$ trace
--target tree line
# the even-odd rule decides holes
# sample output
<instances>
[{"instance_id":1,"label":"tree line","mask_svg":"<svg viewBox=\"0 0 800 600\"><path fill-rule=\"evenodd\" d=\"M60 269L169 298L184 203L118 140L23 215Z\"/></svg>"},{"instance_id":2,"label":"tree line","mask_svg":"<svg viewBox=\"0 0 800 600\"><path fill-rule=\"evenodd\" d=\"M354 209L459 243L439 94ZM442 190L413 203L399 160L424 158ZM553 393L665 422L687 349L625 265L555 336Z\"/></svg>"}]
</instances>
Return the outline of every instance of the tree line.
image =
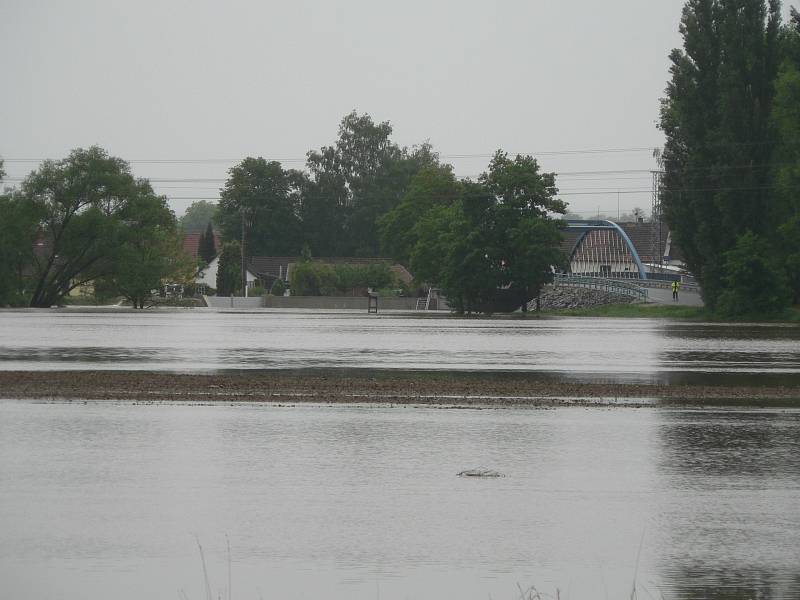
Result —
<instances>
[{"instance_id":1,"label":"tree line","mask_svg":"<svg viewBox=\"0 0 800 600\"><path fill-rule=\"evenodd\" d=\"M552 266L562 266L558 215L565 213L566 204L556 199L555 174L542 173L536 160L529 156L511 157L498 150L486 171L476 181L456 179L451 165L444 164L428 142L409 148L400 147L391 140L392 128L388 122L375 123L370 116L351 112L341 120L337 141L307 154L306 171L284 169L279 162L249 156L230 169L216 210L203 201L190 207L186 221L194 228L202 228L204 219L213 218L225 240L239 245L223 247L225 289L236 290L237 284L231 282L233 252L238 251L244 256L309 254L315 256L388 257L409 266L420 281L443 288L455 309L462 312L489 310L499 294L511 298L510 303L523 308L551 276Z\"/></svg>"},{"instance_id":2,"label":"tree line","mask_svg":"<svg viewBox=\"0 0 800 600\"><path fill-rule=\"evenodd\" d=\"M457 311L466 312L491 310L498 294L512 299L512 305L523 308L550 276L552 265L562 265L558 216L566 206L556 198L555 174L541 172L535 158L496 152L486 172L475 181L456 179L451 166L441 162L429 143L402 149L391 141L391 126L353 112L343 118L335 144L308 153L307 171L285 169L277 162L249 156L230 169L218 207L204 202L188 213L192 229L201 231L199 253L205 264L220 252L218 293L234 293L241 288L246 257L257 255L391 257L417 271L419 281L442 287ZM91 282L98 297L123 296L136 306L144 306L152 290L167 281L191 282L198 268L180 251L181 230L164 197L156 195L147 180L133 178L128 163L94 147L75 150L65 160L48 160L28 176L19 188L0 197L0 269L0 305L49 306L60 303L75 288ZM301 289L340 289L349 282L374 286L387 274L306 266ZM209 215L219 227L224 243L216 249Z\"/></svg>"},{"instance_id":3,"label":"tree line","mask_svg":"<svg viewBox=\"0 0 800 600\"><path fill-rule=\"evenodd\" d=\"M684 5L680 27L684 47L671 52L671 78L661 105L660 126L667 138L663 154L664 177L661 192L664 215L686 257L689 270L699 278L707 307L721 316L776 315L800 299L800 14L792 8L790 23L782 24L780 0L691 0Z\"/></svg>"},{"instance_id":4,"label":"tree line","mask_svg":"<svg viewBox=\"0 0 800 600\"><path fill-rule=\"evenodd\" d=\"M419 280L442 288L456 311L489 311L500 300L523 309L566 258L559 253L561 219L567 206L557 198L555 174L542 172L535 158L496 152L485 172L476 179L459 179L427 142L407 149L391 141L392 125L353 112L343 117L334 143L308 153L305 170L285 169L279 162L249 156L230 169L218 204L196 203L183 220L204 231L202 251L207 261L216 251L206 215L212 217L228 247L225 276L235 290L235 256L288 255L390 257L407 265ZM670 79L661 102L659 125L665 135L661 197L664 215L691 271L699 278L707 307L723 316L778 314L800 298L800 17L792 8L790 22L782 24L780 0L688 0L679 23L684 47L671 52ZM127 164L97 148L75 151L62 161L46 161L16 189L0 197L0 304L56 305L71 288L92 281L98 293L122 295L139 305L158 281L192 271L179 256L176 218L147 182L133 177Z\"/></svg>"}]
</instances>

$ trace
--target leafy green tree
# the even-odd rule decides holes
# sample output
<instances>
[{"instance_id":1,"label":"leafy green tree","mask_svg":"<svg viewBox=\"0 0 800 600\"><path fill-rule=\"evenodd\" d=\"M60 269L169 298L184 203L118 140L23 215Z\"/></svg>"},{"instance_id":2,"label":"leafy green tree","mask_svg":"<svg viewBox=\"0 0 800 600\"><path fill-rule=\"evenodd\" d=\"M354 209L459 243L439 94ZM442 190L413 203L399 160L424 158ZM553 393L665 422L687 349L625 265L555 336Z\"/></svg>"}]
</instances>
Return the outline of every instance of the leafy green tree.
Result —
<instances>
[{"instance_id":1,"label":"leafy green tree","mask_svg":"<svg viewBox=\"0 0 800 600\"><path fill-rule=\"evenodd\" d=\"M209 223L215 220L218 208L217 204L209 201L202 200L194 202L188 207L183 216L180 217L179 222L180 229L186 233L195 233L204 231Z\"/></svg>"},{"instance_id":2,"label":"leafy green tree","mask_svg":"<svg viewBox=\"0 0 800 600\"><path fill-rule=\"evenodd\" d=\"M27 304L30 300L30 287L26 275L33 262L35 245L41 216L37 207L17 193L11 193L0 196L0 306L10 305L15 306Z\"/></svg>"},{"instance_id":3,"label":"leafy green tree","mask_svg":"<svg viewBox=\"0 0 800 600\"><path fill-rule=\"evenodd\" d=\"M143 308L163 285L169 283L188 283L193 279L194 269L190 259L183 250L176 220L164 198L151 194L136 197L123 208L120 215L123 225L115 230L116 238L112 246L111 255L114 266L113 270L95 280L96 294L107 297L120 296L131 302L134 308Z\"/></svg>"},{"instance_id":4,"label":"leafy green tree","mask_svg":"<svg viewBox=\"0 0 800 600\"><path fill-rule=\"evenodd\" d=\"M199 258L203 261L205 265L209 264L217 254L214 232L211 222L209 222L204 233L201 234L198 250Z\"/></svg>"},{"instance_id":5,"label":"leafy green tree","mask_svg":"<svg viewBox=\"0 0 800 600\"><path fill-rule=\"evenodd\" d=\"M222 191L217 221L220 225L223 239L239 241L242 254L240 258L240 275L243 283L245 279L245 266L247 257L255 255L294 255L301 246L299 215L299 188L302 178L298 172L284 170L278 162L249 157L229 170L229 176Z\"/></svg>"},{"instance_id":6,"label":"leafy green tree","mask_svg":"<svg viewBox=\"0 0 800 600\"><path fill-rule=\"evenodd\" d=\"M537 296L542 285L552 281L552 268L560 266L565 262L560 247L562 221L551 218L550 214L565 214L566 203L556 198L557 191L554 173L540 173L537 161L530 156L517 155L512 161L505 152L499 151L494 156L487 171L478 179L494 200L490 210L494 241L492 246L500 252L499 258L503 275L503 283L516 292L520 308L525 312L530 299Z\"/></svg>"},{"instance_id":7,"label":"leafy green tree","mask_svg":"<svg viewBox=\"0 0 800 600\"><path fill-rule=\"evenodd\" d=\"M413 178L423 167L438 164L438 157L428 143L411 149L401 148L389 140L393 129L388 122L375 123L368 114L360 115L353 111L342 119L337 140L333 146L327 146L307 154L307 167L309 174L304 183L302 218L305 238L316 255L347 256L376 256L380 250L380 241L376 221L400 202Z\"/></svg>"},{"instance_id":8,"label":"leafy green tree","mask_svg":"<svg viewBox=\"0 0 800 600\"><path fill-rule=\"evenodd\" d=\"M765 314L778 314L786 309L790 292L786 284L780 264L777 260L769 243L749 230L739 236L734 247L724 253L724 288L719 300L719 309L722 314L735 317L754 316Z\"/></svg>"},{"instance_id":9,"label":"leafy green tree","mask_svg":"<svg viewBox=\"0 0 800 600\"><path fill-rule=\"evenodd\" d=\"M222 244L218 265L216 281L217 296L233 296L241 293L242 287L240 273L241 247L237 241L230 241Z\"/></svg>"},{"instance_id":10,"label":"leafy green tree","mask_svg":"<svg viewBox=\"0 0 800 600\"><path fill-rule=\"evenodd\" d=\"M390 211L377 220L381 239L381 246L383 253L394 258L402 263L409 264L411 253L418 240L419 231L415 227L418 221L431 210L436 207L453 205L461 196L462 186L456 178L450 165L432 165L423 168L414 176L401 202Z\"/></svg>"},{"instance_id":11,"label":"leafy green tree","mask_svg":"<svg viewBox=\"0 0 800 600\"><path fill-rule=\"evenodd\" d=\"M715 310L725 290L741 281L726 272L726 253L735 247L746 230L766 240L775 234L775 224L768 218L773 200L770 162L774 140L770 119L779 54L780 2L775 0L690 0L684 6L680 29L684 46L671 52L671 75L661 107L660 126L666 136L662 201L665 216L679 245L683 249L689 268L700 280L706 305Z\"/></svg>"},{"instance_id":12,"label":"leafy green tree","mask_svg":"<svg viewBox=\"0 0 800 600\"><path fill-rule=\"evenodd\" d=\"M492 310L501 295L510 293L516 306L526 310L528 301L537 295L541 286L552 278L552 267L562 265L560 221L550 215L565 213L565 205L557 198L554 174L540 173L538 163L530 156L518 156L511 160L505 152L498 151L484 174L475 182L467 181L460 184L461 197L451 205L434 207L423 214L408 238L416 240L409 256L412 270L419 279L441 286L451 305L459 313Z\"/></svg>"},{"instance_id":13,"label":"leafy green tree","mask_svg":"<svg viewBox=\"0 0 800 600\"><path fill-rule=\"evenodd\" d=\"M450 256L451 251L461 230L466 228L460 197L452 206L436 206L421 214L413 228L416 241L411 249L409 261L411 269L416 280L442 286L448 271L445 262Z\"/></svg>"},{"instance_id":14,"label":"leafy green tree","mask_svg":"<svg viewBox=\"0 0 800 600\"><path fill-rule=\"evenodd\" d=\"M778 225L777 247L781 262L785 268L794 304L800 303L800 196L797 191L800 187L800 95L800 15L793 8L791 23L781 31L782 63L775 86L775 97L771 116L777 142L773 160L774 164L775 198L771 204L769 218Z\"/></svg>"},{"instance_id":15,"label":"leafy green tree","mask_svg":"<svg viewBox=\"0 0 800 600\"><path fill-rule=\"evenodd\" d=\"M82 284L113 275L118 268L115 259L121 244L128 243L131 229L138 226L140 216L138 212L151 205L156 197L148 181L135 179L124 160L109 155L99 147L74 150L65 160L46 161L24 181L21 187L21 201L30 203L33 211L40 215L39 230L41 244L37 246L31 267L31 307L46 307L59 303L73 289Z\"/></svg>"}]
</instances>

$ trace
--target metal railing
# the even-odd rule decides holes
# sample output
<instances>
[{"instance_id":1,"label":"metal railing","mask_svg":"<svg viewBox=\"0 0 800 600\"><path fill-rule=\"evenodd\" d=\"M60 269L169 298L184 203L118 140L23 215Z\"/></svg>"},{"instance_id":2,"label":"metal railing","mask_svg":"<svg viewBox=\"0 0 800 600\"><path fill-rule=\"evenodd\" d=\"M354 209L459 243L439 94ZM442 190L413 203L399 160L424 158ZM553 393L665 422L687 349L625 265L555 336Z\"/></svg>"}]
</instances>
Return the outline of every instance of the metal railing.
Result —
<instances>
[{"instance_id":1,"label":"metal railing","mask_svg":"<svg viewBox=\"0 0 800 600\"><path fill-rule=\"evenodd\" d=\"M576 275L558 273L554 275L553 285L562 285L592 289L634 297L643 301L647 301L649 297L648 289L640 285L623 280L597 277L580 276Z\"/></svg>"},{"instance_id":2,"label":"metal railing","mask_svg":"<svg viewBox=\"0 0 800 600\"><path fill-rule=\"evenodd\" d=\"M671 289L672 281L661 281L648 279L641 282L641 285L652 288ZM700 289L698 284L693 282L679 282L680 290L689 292L700 293Z\"/></svg>"}]
</instances>

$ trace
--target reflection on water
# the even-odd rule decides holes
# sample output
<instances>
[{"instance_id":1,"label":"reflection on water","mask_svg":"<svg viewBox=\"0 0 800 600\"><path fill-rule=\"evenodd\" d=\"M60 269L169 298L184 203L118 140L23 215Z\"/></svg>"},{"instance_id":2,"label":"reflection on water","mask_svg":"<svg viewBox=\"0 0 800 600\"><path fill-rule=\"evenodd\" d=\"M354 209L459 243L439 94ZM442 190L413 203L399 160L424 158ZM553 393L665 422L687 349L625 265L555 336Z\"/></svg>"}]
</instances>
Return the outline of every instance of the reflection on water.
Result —
<instances>
[{"instance_id":1,"label":"reflection on water","mask_svg":"<svg viewBox=\"0 0 800 600\"><path fill-rule=\"evenodd\" d=\"M205 596L194 534L200 536L207 554L213 595L226 597L227 565L225 534L232 540L235 597L362 599L518 598L517 584L574 599L629 598L634 579L639 598L766 598L778 600L800 597L800 464L800 411L569 408L553 410L442 410L359 406L339 407L197 406L7 402L0 404L0 593L10 598L121 599L174 598L180 588L192 599ZM487 480L456 477L460 470L482 466L503 472L507 477Z\"/></svg>"},{"instance_id":2,"label":"reflection on water","mask_svg":"<svg viewBox=\"0 0 800 600\"><path fill-rule=\"evenodd\" d=\"M677 491L664 499L662 518L670 522L671 526L665 537L661 571L665 586L672 589L675 598L705 599L800 598L800 504L797 500L800 489L800 442L796 412L752 411L682 412L659 428L659 471ZM693 519L686 519L686 512L692 512Z\"/></svg>"},{"instance_id":3,"label":"reflection on water","mask_svg":"<svg viewBox=\"0 0 800 600\"><path fill-rule=\"evenodd\" d=\"M469 370L519 370L615 380L646 380L683 381L696 375L724 381L728 376L758 378L760 382L796 382L800 377L800 327L776 325L762 326L735 326L639 319L470 320L447 318L408 318L347 313L243 312L226 313L207 310L130 313L50 311L30 312L0 312L0 369L134 369L196 371L320 367L346 367Z\"/></svg>"},{"instance_id":4,"label":"reflection on water","mask_svg":"<svg viewBox=\"0 0 800 600\"><path fill-rule=\"evenodd\" d=\"M777 600L797 598L800 588L800 572L792 573L780 573L772 571L760 571L746 567L736 573L710 568L706 570L667 570L664 575L670 583L671 597L687 600Z\"/></svg>"}]
</instances>

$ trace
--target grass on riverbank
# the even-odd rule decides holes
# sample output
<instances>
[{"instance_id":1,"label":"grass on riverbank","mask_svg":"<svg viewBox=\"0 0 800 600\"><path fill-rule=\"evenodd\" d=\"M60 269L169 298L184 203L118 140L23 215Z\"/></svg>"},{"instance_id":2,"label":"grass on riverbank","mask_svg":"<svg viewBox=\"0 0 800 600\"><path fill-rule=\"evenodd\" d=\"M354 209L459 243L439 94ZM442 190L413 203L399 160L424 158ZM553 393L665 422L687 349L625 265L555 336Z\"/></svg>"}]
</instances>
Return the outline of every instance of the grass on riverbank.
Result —
<instances>
[{"instance_id":1,"label":"grass on riverbank","mask_svg":"<svg viewBox=\"0 0 800 600\"><path fill-rule=\"evenodd\" d=\"M606 317L647 318L667 318L680 319L707 320L709 316L705 308L688 306L676 305L644 304L637 303L633 304L614 304L585 308L564 309L556 310L546 310L539 313L544 316Z\"/></svg>"},{"instance_id":2,"label":"grass on riverbank","mask_svg":"<svg viewBox=\"0 0 800 600\"><path fill-rule=\"evenodd\" d=\"M703 307L662 304L637 304L616 304L585 308L567 309L542 311L539 315L544 316L602 317L629 318L662 318L703 321L726 322L775 322L800 323L800 307L789 308L782 317L766 319L762 317L745 317L737 319L722 319L713 315ZM535 315L538 313L529 313Z\"/></svg>"}]
</instances>

